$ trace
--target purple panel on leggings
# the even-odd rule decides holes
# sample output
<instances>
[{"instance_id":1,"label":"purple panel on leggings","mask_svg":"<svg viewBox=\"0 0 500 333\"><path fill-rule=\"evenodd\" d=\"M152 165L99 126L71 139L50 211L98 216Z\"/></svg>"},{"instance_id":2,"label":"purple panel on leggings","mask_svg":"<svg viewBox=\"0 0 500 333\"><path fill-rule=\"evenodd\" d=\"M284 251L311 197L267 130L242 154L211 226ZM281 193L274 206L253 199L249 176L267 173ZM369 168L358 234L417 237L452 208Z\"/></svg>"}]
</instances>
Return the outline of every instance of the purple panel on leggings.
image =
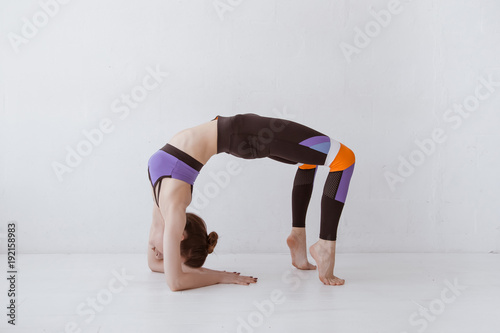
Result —
<instances>
[{"instance_id":1,"label":"purple panel on leggings","mask_svg":"<svg viewBox=\"0 0 500 333\"><path fill-rule=\"evenodd\" d=\"M342 175L337 192L335 198L335 200L345 203L346 198L350 181L351 178L353 173L355 163L348 168L344 170L343 171Z\"/></svg>"},{"instance_id":2,"label":"purple panel on leggings","mask_svg":"<svg viewBox=\"0 0 500 333\"><path fill-rule=\"evenodd\" d=\"M149 170L151 176L151 180L154 185L159 178L163 176L170 176L173 178L181 180L193 185L199 173L199 172L177 158L167 153L162 150L158 150L155 154L152 155L148 162Z\"/></svg>"},{"instance_id":3,"label":"purple panel on leggings","mask_svg":"<svg viewBox=\"0 0 500 333\"><path fill-rule=\"evenodd\" d=\"M327 136L316 136L307 139L301 142L300 143L300 144L305 146L310 147L314 145L321 144L321 143L330 142L330 138Z\"/></svg>"}]
</instances>

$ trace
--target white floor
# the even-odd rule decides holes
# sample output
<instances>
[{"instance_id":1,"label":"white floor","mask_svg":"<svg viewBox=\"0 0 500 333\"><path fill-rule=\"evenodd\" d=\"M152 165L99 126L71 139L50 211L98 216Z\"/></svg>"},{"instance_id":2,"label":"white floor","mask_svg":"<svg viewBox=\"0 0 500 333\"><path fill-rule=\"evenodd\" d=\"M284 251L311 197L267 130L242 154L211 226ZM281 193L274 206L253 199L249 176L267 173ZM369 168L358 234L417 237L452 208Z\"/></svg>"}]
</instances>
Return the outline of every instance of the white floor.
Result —
<instances>
[{"instance_id":1,"label":"white floor","mask_svg":"<svg viewBox=\"0 0 500 333\"><path fill-rule=\"evenodd\" d=\"M264 255L249 254L229 255L210 255L206 265L210 268L233 270L259 277L258 283L250 286L220 285L174 293L169 290L161 274L148 271L145 255L22 255L18 257L18 295L17 324L15 328L6 324L7 284L5 278L0 281L1 320L0 332L245 332L376 332L479 333L500 332L500 255L488 254L338 254L335 273L346 280L345 286L325 286L318 280L316 271L299 271L291 266L289 256L284 254ZM6 275L6 255L0 255L0 265ZM124 274L129 277L116 278Z\"/></svg>"}]
</instances>

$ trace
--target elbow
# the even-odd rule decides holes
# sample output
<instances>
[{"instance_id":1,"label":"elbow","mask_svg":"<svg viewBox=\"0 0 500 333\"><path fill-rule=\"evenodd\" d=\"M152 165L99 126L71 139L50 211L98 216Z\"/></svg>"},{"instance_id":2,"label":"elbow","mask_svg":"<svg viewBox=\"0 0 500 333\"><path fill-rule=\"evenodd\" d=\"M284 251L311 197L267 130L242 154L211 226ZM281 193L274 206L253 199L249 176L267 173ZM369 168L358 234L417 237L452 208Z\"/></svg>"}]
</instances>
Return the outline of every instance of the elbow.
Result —
<instances>
[{"instance_id":1,"label":"elbow","mask_svg":"<svg viewBox=\"0 0 500 333\"><path fill-rule=\"evenodd\" d=\"M181 284L179 279L168 279L167 277L167 284L171 291L174 292L180 291L186 289L184 288L183 288Z\"/></svg>"},{"instance_id":2,"label":"elbow","mask_svg":"<svg viewBox=\"0 0 500 333\"><path fill-rule=\"evenodd\" d=\"M167 284L172 292L177 292L183 290L183 288L177 284L168 283L167 281Z\"/></svg>"},{"instance_id":3,"label":"elbow","mask_svg":"<svg viewBox=\"0 0 500 333\"><path fill-rule=\"evenodd\" d=\"M173 292L177 292L182 290L183 289L172 287L173 286L169 286L171 291Z\"/></svg>"}]
</instances>

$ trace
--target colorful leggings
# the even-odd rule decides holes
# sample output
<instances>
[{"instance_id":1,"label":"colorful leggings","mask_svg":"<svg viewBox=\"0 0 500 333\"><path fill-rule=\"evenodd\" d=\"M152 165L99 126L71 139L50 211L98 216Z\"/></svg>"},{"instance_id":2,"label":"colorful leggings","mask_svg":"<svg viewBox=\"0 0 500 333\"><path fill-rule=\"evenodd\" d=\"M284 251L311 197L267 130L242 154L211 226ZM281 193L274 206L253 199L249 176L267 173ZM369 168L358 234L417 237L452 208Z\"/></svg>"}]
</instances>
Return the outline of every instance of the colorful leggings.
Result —
<instances>
[{"instance_id":1,"label":"colorful leggings","mask_svg":"<svg viewBox=\"0 0 500 333\"><path fill-rule=\"evenodd\" d=\"M294 180L292 194L292 227L305 227L305 219L313 188L317 165L329 165L330 170L324 186L321 204L320 238L326 240L336 240L338 225L346 198L351 177L354 169L355 155L349 148L321 133L301 124L283 119L264 117L253 114L243 114L230 117L217 116L218 122L218 153L224 152L242 158L250 159L267 157L285 163L294 164L301 163L298 169Z\"/></svg>"}]
</instances>

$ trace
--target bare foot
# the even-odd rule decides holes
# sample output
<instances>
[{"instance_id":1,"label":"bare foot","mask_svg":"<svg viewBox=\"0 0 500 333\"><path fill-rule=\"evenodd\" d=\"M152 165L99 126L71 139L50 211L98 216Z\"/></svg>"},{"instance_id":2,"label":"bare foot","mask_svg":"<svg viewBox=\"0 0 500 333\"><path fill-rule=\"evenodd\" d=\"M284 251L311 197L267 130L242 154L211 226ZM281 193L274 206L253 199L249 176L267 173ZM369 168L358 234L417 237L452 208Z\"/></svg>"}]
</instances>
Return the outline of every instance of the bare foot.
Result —
<instances>
[{"instance_id":1,"label":"bare foot","mask_svg":"<svg viewBox=\"0 0 500 333\"><path fill-rule=\"evenodd\" d=\"M309 250L316 263L318 266L319 279L326 285L343 285L346 281L337 277L333 275L334 266L335 262L335 241L329 241L320 239L314 244L309 248Z\"/></svg>"},{"instance_id":2,"label":"bare foot","mask_svg":"<svg viewBox=\"0 0 500 333\"><path fill-rule=\"evenodd\" d=\"M287 245L289 246L292 260L292 265L299 269L306 270L312 270L316 269L316 266L308 262L307 255L306 237L305 232L305 228L293 228L291 233L287 239Z\"/></svg>"}]
</instances>

